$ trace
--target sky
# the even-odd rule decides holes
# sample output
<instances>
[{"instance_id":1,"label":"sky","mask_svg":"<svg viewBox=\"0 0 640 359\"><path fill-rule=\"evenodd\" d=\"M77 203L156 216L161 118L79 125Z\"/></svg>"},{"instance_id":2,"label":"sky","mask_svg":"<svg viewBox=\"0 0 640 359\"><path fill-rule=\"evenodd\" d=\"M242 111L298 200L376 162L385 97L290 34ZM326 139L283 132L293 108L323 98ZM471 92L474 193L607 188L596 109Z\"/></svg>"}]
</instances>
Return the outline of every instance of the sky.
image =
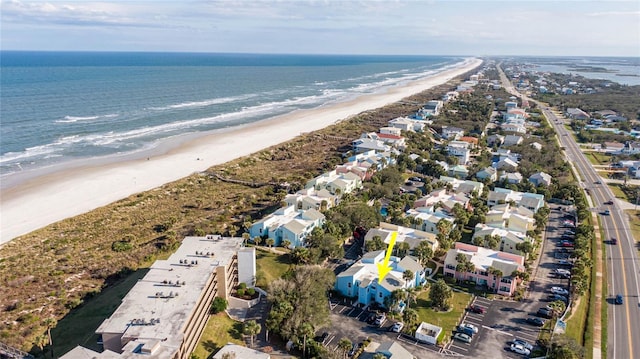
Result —
<instances>
[{"instance_id":1,"label":"sky","mask_svg":"<svg viewBox=\"0 0 640 359\"><path fill-rule=\"evenodd\" d=\"M487 56L496 55L571 56L640 56L640 0L619 1L515 0L492 1L474 0L419 1L389 0L385 1L327 0L246 0L98 1L50 0L46 1L0 0L0 48L4 50L206 52L332 54L461 55Z\"/></svg>"}]
</instances>

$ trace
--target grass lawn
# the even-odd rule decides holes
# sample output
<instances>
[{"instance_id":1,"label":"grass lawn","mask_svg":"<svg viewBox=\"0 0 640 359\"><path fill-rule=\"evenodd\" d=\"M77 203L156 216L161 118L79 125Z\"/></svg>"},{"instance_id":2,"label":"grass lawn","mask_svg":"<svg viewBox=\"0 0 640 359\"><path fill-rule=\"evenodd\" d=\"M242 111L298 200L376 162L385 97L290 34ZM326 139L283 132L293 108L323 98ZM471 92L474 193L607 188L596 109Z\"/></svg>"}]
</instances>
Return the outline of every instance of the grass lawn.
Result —
<instances>
[{"instance_id":1,"label":"grass lawn","mask_svg":"<svg viewBox=\"0 0 640 359\"><path fill-rule=\"evenodd\" d=\"M592 164L597 165L605 165L610 163L611 157L601 153L597 152L585 152L586 156Z\"/></svg>"},{"instance_id":2,"label":"grass lawn","mask_svg":"<svg viewBox=\"0 0 640 359\"><path fill-rule=\"evenodd\" d=\"M203 359L208 358L211 354L216 352L229 342L244 345L242 338L242 323L234 321L223 312L210 317L204 330L199 343L193 353L199 358Z\"/></svg>"},{"instance_id":3,"label":"grass lawn","mask_svg":"<svg viewBox=\"0 0 640 359\"><path fill-rule=\"evenodd\" d=\"M141 278L148 272L148 269L140 269L125 278L106 288L97 296L87 301L79 307L73 310L61 320L51 332L54 345L54 352L58 355L62 355L79 345L98 351L102 349L96 344L97 336L95 332L99 325L115 311L121 303L122 299L137 282Z\"/></svg>"},{"instance_id":4,"label":"grass lawn","mask_svg":"<svg viewBox=\"0 0 640 359\"><path fill-rule=\"evenodd\" d=\"M574 308L570 318L567 322L566 335L570 337L575 339L580 345L584 345L585 328L587 321L587 317L589 306L589 293L585 293L585 295L581 299L579 305L575 308Z\"/></svg>"},{"instance_id":5,"label":"grass lawn","mask_svg":"<svg viewBox=\"0 0 640 359\"><path fill-rule=\"evenodd\" d=\"M636 247L640 249L638 245L637 244L640 240L640 211L630 210L624 210L627 215L629 219L630 225L630 229L632 233L634 239L636 243Z\"/></svg>"},{"instance_id":6,"label":"grass lawn","mask_svg":"<svg viewBox=\"0 0 640 359\"><path fill-rule=\"evenodd\" d=\"M612 183L613 184L608 184L609 187L612 191L615 197L623 200L628 201L628 199L626 195L622 190L620 187L620 184Z\"/></svg>"},{"instance_id":7,"label":"grass lawn","mask_svg":"<svg viewBox=\"0 0 640 359\"><path fill-rule=\"evenodd\" d=\"M266 290L269 283L283 276L291 267L291 263L288 254L279 254L260 249L256 249L256 275L257 281L255 285Z\"/></svg>"},{"instance_id":8,"label":"grass lawn","mask_svg":"<svg viewBox=\"0 0 640 359\"><path fill-rule=\"evenodd\" d=\"M468 305L471 299L471 295L467 293L457 292L453 291L453 297L451 300L452 310L448 312L439 312L431 309L430 301L428 295L428 289L419 294L416 302L410 306L418 312L419 320L442 327L444 335L443 340L451 336L452 331L458 324L462 314Z\"/></svg>"}]
</instances>

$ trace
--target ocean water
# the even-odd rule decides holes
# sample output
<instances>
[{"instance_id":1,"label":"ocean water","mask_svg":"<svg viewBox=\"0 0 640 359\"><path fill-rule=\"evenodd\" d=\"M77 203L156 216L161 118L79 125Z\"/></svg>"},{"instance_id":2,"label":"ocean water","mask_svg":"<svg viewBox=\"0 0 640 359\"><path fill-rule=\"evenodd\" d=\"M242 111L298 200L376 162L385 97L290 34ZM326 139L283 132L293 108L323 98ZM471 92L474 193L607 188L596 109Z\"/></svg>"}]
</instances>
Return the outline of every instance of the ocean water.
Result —
<instances>
[{"instance_id":1,"label":"ocean water","mask_svg":"<svg viewBox=\"0 0 640 359\"><path fill-rule=\"evenodd\" d=\"M47 168L73 161L119 155L152 149L164 140L187 134L194 134L246 124L301 109L313 108L376 92L441 71L463 60L459 57L425 56L336 56L233 54L29 52L1 51L0 59L0 175L4 177L20 171Z\"/></svg>"}]
</instances>

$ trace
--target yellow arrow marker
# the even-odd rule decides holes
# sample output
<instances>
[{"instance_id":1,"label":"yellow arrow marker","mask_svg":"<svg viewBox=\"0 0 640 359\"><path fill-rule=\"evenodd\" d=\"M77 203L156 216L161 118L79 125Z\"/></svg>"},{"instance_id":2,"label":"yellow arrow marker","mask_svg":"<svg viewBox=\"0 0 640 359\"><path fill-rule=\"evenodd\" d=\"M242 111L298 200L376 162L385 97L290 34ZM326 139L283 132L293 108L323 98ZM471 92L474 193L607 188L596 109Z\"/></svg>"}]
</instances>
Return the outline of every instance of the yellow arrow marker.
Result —
<instances>
[{"instance_id":1,"label":"yellow arrow marker","mask_svg":"<svg viewBox=\"0 0 640 359\"><path fill-rule=\"evenodd\" d=\"M381 284L384 278L392 269L389 265L390 257L397 238L397 232L393 231L391 234L390 242L388 247L386 253L383 263L377 263L378 273L379 271L379 276L378 283Z\"/></svg>"}]
</instances>

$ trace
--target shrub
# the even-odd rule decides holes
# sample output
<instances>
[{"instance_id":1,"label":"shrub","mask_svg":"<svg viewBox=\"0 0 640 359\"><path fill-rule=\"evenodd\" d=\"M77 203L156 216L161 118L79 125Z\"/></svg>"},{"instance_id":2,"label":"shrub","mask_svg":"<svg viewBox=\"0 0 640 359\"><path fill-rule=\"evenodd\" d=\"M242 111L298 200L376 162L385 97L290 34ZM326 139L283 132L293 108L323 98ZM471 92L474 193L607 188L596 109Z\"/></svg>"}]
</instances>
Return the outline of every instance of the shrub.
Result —
<instances>
[{"instance_id":1,"label":"shrub","mask_svg":"<svg viewBox=\"0 0 640 359\"><path fill-rule=\"evenodd\" d=\"M246 283L241 283L238 285L238 289L246 289Z\"/></svg>"},{"instance_id":2,"label":"shrub","mask_svg":"<svg viewBox=\"0 0 640 359\"><path fill-rule=\"evenodd\" d=\"M247 290L240 288L242 289L238 289L237 291L237 295L240 297L243 297L245 295L245 291Z\"/></svg>"},{"instance_id":3,"label":"shrub","mask_svg":"<svg viewBox=\"0 0 640 359\"><path fill-rule=\"evenodd\" d=\"M121 240L120 241L116 241L112 243L111 249L115 252L123 252L128 251L133 248L133 247L129 241Z\"/></svg>"},{"instance_id":4,"label":"shrub","mask_svg":"<svg viewBox=\"0 0 640 359\"><path fill-rule=\"evenodd\" d=\"M248 288L246 291L247 295L251 296L252 297L254 296L256 291L255 290L254 288Z\"/></svg>"},{"instance_id":5,"label":"shrub","mask_svg":"<svg viewBox=\"0 0 640 359\"><path fill-rule=\"evenodd\" d=\"M216 297L213 301L211 307L211 313L216 314L226 310L228 304L225 298Z\"/></svg>"}]
</instances>

